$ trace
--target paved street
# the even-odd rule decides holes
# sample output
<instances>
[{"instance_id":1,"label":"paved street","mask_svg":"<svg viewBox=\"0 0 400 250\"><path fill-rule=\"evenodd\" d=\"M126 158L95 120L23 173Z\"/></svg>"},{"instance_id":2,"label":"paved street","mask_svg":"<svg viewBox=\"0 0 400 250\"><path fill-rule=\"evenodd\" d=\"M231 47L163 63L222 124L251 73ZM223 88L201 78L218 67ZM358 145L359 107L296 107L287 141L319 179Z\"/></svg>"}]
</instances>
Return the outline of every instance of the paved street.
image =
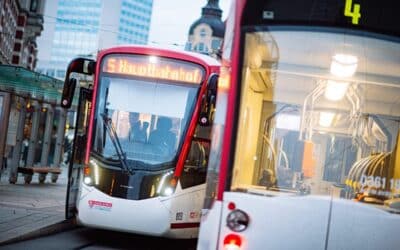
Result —
<instances>
[{"instance_id":1,"label":"paved street","mask_svg":"<svg viewBox=\"0 0 400 250\"><path fill-rule=\"evenodd\" d=\"M24 179L21 173L16 184L9 184L7 171L2 174L0 184L0 243L7 241L24 237L35 232L50 230L49 226L62 222L64 219L64 211L67 176L67 169L63 167L62 173L56 183L51 183L50 176L47 176L45 184L39 184L37 175L34 175L31 184L24 184Z\"/></svg>"},{"instance_id":2,"label":"paved street","mask_svg":"<svg viewBox=\"0 0 400 250\"><path fill-rule=\"evenodd\" d=\"M125 233L79 227L74 229L47 236L0 247L0 249L5 250L41 249L54 249L58 250L79 249L85 250L112 249L150 250L167 249L188 250L192 250L196 249L196 240L178 240L149 237Z\"/></svg>"},{"instance_id":3,"label":"paved street","mask_svg":"<svg viewBox=\"0 0 400 250\"><path fill-rule=\"evenodd\" d=\"M175 240L141 236L132 234L87 228L83 227L77 227L70 222L64 220L64 215L65 197L67 177L67 169L63 167L63 171L56 183L51 183L49 176L44 184L39 184L35 175L31 184L24 184L24 180L21 174L16 185L9 184L7 172L1 176L0 189L0 249L18 250L27 249L55 249L59 250L68 249L83 249L87 250L102 249L144 249L148 250L159 249L173 249L191 250L196 248L196 240ZM7 242L12 242L9 244L4 244Z\"/></svg>"}]
</instances>

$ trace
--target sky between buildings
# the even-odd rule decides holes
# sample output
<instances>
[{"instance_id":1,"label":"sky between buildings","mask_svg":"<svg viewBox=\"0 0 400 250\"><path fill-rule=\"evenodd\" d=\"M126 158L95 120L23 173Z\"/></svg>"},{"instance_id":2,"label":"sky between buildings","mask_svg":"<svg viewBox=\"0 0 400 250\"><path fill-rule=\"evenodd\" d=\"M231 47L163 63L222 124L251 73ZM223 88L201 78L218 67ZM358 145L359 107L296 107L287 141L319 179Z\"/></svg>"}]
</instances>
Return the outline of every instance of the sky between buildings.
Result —
<instances>
[{"instance_id":1,"label":"sky between buildings","mask_svg":"<svg viewBox=\"0 0 400 250\"><path fill-rule=\"evenodd\" d=\"M195 21L201 17L201 9L207 4L207 0L154 0L153 5L153 9L150 30L148 43L150 44L171 45L176 44L183 47L187 41L190 25ZM223 12L222 15L222 19L224 22L229 11L231 0L220 0L219 5Z\"/></svg>"}]
</instances>

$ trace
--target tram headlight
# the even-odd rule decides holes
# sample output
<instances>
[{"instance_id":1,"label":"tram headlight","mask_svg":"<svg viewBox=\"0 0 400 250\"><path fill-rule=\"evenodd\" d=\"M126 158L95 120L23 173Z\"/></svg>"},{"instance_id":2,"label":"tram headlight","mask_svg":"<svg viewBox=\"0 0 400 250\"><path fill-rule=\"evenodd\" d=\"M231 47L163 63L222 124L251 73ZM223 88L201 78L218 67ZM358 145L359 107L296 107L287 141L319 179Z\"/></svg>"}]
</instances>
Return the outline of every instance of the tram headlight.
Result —
<instances>
[{"instance_id":1,"label":"tram headlight","mask_svg":"<svg viewBox=\"0 0 400 250\"><path fill-rule=\"evenodd\" d=\"M84 179L84 183L88 185L91 185L92 183L92 178L89 176L85 176Z\"/></svg>"},{"instance_id":2,"label":"tram headlight","mask_svg":"<svg viewBox=\"0 0 400 250\"><path fill-rule=\"evenodd\" d=\"M84 175L83 182L87 185L98 185L99 183L99 167L97 163L94 159L90 159L89 163L84 165L83 171Z\"/></svg>"},{"instance_id":3,"label":"tram headlight","mask_svg":"<svg viewBox=\"0 0 400 250\"><path fill-rule=\"evenodd\" d=\"M235 232L241 232L245 230L248 227L249 223L249 216L244 211L237 209L234 210L228 214L227 219L227 225L229 229Z\"/></svg>"},{"instance_id":4,"label":"tram headlight","mask_svg":"<svg viewBox=\"0 0 400 250\"><path fill-rule=\"evenodd\" d=\"M168 171L168 172L163 174L160 178L156 191L157 195L162 196L169 196L173 194L175 190L177 182L175 178L173 176L173 171Z\"/></svg>"},{"instance_id":5,"label":"tram headlight","mask_svg":"<svg viewBox=\"0 0 400 250\"><path fill-rule=\"evenodd\" d=\"M90 164L85 164L83 168L83 183L87 185L91 186L93 185L93 181Z\"/></svg>"},{"instance_id":6,"label":"tram headlight","mask_svg":"<svg viewBox=\"0 0 400 250\"><path fill-rule=\"evenodd\" d=\"M168 187L164 189L164 194L165 196L169 196L173 194L174 190L170 187Z\"/></svg>"}]
</instances>

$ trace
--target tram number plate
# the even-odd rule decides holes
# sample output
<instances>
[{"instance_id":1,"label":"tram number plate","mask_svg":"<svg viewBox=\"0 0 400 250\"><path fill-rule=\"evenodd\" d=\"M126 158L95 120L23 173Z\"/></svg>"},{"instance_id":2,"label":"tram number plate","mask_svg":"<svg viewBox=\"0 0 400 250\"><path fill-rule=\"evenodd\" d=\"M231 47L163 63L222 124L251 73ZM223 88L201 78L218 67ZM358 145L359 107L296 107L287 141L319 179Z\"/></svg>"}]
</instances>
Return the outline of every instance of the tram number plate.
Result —
<instances>
[{"instance_id":1,"label":"tram number plate","mask_svg":"<svg viewBox=\"0 0 400 250\"><path fill-rule=\"evenodd\" d=\"M376 176L368 176L363 174L360 179L361 191L364 191L366 187L367 188L372 188L378 190L378 189L382 189L383 190L388 188L393 192L400 192L400 179L390 178L392 179L387 179L386 177ZM381 194L386 195L387 192L386 192Z\"/></svg>"}]
</instances>

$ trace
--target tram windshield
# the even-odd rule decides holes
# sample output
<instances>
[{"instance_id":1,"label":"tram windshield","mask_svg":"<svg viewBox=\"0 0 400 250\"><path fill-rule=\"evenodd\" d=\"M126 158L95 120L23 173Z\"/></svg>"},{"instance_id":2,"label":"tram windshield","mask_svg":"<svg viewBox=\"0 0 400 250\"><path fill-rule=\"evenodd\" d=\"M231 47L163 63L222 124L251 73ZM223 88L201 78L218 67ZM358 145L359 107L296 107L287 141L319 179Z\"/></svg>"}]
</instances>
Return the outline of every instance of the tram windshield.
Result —
<instances>
[{"instance_id":1,"label":"tram windshield","mask_svg":"<svg viewBox=\"0 0 400 250\"><path fill-rule=\"evenodd\" d=\"M171 162L175 159L178 149L184 138L195 103L200 84L194 84L190 82L175 82L159 79L128 76L103 73L100 78L95 115L95 121L93 145L94 154L105 159L119 161L129 169L146 169L146 170L167 168L171 167Z\"/></svg>"},{"instance_id":2,"label":"tram windshield","mask_svg":"<svg viewBox=\"0 0 400 250\"><path fill-rule=\"evenodd\" d=\"M400 147L399 143L400 111L400 42L368 33L351 32L339 29L271 26L262 31L245 33L244 56L243 67L241 73L241 91L236 149L231 187L232 191L277 195L328 195L375 204L383 204L390 199L400 197Z\"/></svg>"}]
</instances>

